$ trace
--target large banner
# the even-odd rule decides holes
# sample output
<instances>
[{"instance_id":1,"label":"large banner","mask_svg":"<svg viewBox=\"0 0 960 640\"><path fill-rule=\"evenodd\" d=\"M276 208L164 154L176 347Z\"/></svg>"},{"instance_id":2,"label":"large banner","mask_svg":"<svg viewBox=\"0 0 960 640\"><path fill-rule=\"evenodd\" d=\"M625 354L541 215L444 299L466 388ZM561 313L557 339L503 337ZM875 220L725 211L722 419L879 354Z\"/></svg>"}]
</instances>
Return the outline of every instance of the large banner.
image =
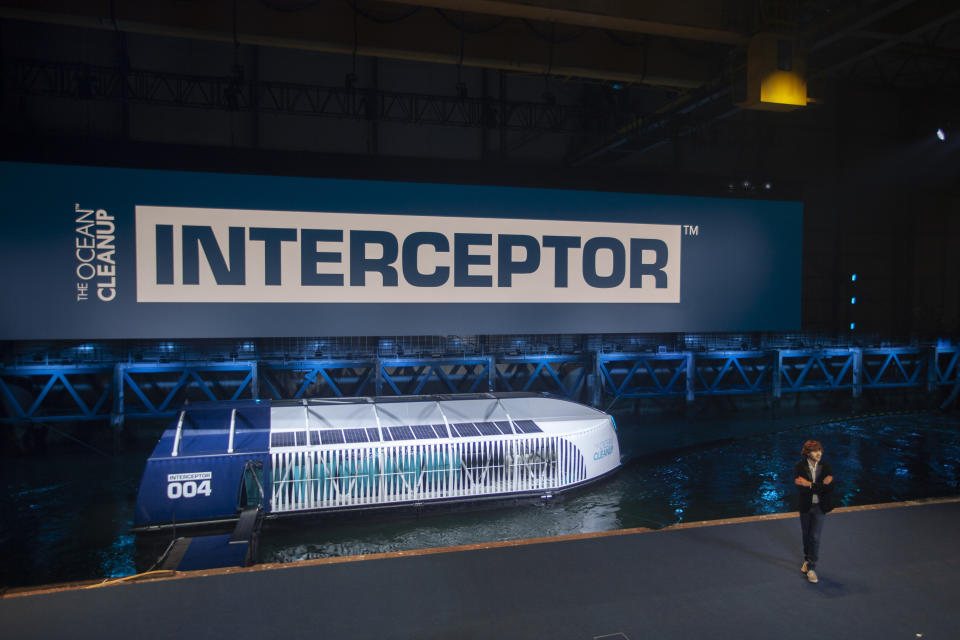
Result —
<instances>
[{"instance_id":1,"label":"large banner","mask_svg":"<svg viewBox=\"0 0 960 640\"><path fill-rule=\"evenodd\" d=\"M0 340L63 339L571 333L782 331L799 330L802 207L799 203L579 191L237 175L0 163L5 225L0 256L5 313L0 320Z\"/></svg>"}]
</instances>

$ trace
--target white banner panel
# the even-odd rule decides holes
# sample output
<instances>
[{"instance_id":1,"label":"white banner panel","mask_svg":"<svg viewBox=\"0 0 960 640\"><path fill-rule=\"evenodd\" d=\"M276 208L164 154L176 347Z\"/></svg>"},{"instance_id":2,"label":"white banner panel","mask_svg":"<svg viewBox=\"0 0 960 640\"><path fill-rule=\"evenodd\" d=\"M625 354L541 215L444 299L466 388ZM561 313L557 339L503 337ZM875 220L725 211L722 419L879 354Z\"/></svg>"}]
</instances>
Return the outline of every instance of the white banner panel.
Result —
<instances>
[{"instance_id":1,"label":"white banner panel","mask_svg":"<svg viewBox=\"0 0 960 640\"><path fill-rule=\"evenodd\" d=\"M681 225L319 212L303 212L144 206L135 207L137 302L182 303L579 303L680 303Z\"/></svg>"}]
</instances>

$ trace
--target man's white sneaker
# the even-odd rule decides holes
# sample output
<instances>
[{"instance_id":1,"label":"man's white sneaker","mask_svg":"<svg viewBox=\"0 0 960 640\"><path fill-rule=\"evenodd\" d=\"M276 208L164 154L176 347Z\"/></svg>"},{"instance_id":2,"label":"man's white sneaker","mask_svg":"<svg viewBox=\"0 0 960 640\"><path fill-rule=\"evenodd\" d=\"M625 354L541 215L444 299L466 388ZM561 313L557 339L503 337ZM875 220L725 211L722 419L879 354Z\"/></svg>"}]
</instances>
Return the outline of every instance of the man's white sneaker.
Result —
<instances>
[{"instance_id":1,"label":"man's white sneaker","mask_svg":"<svg viewBox=\"0 0 960 640\"><path fill-rule=\"evenodd\" d=\"M816 573L813 569L809 569L806 573L808 581L812 583L817 583L818 581L818 577Z\"/></svg>"}]
</instances>

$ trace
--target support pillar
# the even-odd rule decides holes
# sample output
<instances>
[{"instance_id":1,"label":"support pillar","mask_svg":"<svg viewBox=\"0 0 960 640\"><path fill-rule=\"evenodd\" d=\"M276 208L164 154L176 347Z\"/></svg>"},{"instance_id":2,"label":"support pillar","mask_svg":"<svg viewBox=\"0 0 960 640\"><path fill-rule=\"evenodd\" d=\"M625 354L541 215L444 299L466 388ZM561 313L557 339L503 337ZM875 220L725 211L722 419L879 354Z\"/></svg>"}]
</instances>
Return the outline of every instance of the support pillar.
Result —
<instances>
[{"instance_id":1,"label":"support pillar","mask_svg":"<svg viewBox=\"0 0 960 640\"><path fill-rule=\"evenodd\" d=\"M852 398L858 399L862 396L863 380L863 349L858 347L852 349L853 354L852 373Z\"/></svg>"},{"instance_id":2,"label":"support pillar","mask_svg":"<svg viewBox=\"0 0 960 640\"><path fill-rule=\"evenodd\" d=\"M375 370L375 383L374 387L376 396L382 396L383 372L383 360L379 357L374 360Z\"/></svg>"},{"instance_id":3,"label":"support pillar","mask_svg":"<svg viewBox=\"0 0 960 640\"><path fill-rule=\"evenodd\" d=\"M783 358L781 350L777 349L772 352L772 361L773 365L772 376L772 390L773 398L778 401L782 395L782 358Z\"/></svg>"},{"instance_id":4,"label":"support pillar","mask_svg":"<svg viewBox=\"0 0 960 640\"><path fill-rule=\"evenodd\" d=\"M937 388L937 358L938 354L936 346L930 346L926 351L926 359L927 363L926 374L926 389L927 393L933 393Z\"/></svg>"},{"instance_id":5,"label":"support pillar","mask_svg":"<svg viewBox=\"0 0 960 640\"><path fill-rule=\"evenodd\" d=\"M685 352L686 359L685 364L686 372L686 403L691 404L695 401L695 381L696 373L695 354L691 351Z\"/></svg>"},{"instance_id":6,"label":"support pillar","mask_svg":"<svg viewBox=\"0 0 960 640\"><path fill-rule=\"evenodd\" d=\"M496 384L496 356L492 354L488 356L488 378L487 383L489 392L494 392Z\"/></svg>"},{"instance_id":7,"label":"support pillar","mask_svg":"<svg viewBox=\"0 0 960 640\"><path fill-rule=\"evenodd\" d=\"M603 384L602 375L600 369L600 359L598 351L593 350L589 352L589 366L592 373L588 377L587 383L590 390L590 401L592 406L596 408L601 408L603 395L602 390Z\"/></svg>"},{"instance_id":8,"label":"support pillar","mask_svg":"<svg viewBox=\"0 0 960 640\"><path fill-rule=\"evenodd\" d=\"M113 380L113 404L110 418L110 422L113 438L113 449L114 453L118 453L121 449L122 444L121 437L124 425L124 377L125 363L118 363L114 365Z\"/></svg>"},{"instance_id":9,"label":"support pillar","mask_svg":"<svg viewBox=\"0 0 960 640\"><path fill-rule=\"evenodd\" d=\"M256 399L260 398L259 387L259 361L251 361L250 365L251 367L251 398Z\"/></svg>"}]
</instances>

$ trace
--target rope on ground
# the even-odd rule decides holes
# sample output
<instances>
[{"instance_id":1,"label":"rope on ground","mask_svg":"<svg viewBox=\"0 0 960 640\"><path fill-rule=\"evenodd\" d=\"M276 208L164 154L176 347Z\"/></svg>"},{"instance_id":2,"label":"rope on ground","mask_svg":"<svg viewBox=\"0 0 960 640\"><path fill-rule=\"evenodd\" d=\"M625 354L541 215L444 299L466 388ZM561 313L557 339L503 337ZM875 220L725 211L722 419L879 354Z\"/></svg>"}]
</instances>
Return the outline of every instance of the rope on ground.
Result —
<instances>
[{"instance_id":1,"label":"rope on ground","mask_svg":"<svg viewBox=\"0 0 960 640\"><path fill-rule=\"evenodd\" d=\"M177 572L174 570L163 569L159 570L154 570L122 577L87 586L83 589L90 589L113 585L150 576L158 577L161 574L167 577L174 576Z\"/></svg>"}]
</instances>

